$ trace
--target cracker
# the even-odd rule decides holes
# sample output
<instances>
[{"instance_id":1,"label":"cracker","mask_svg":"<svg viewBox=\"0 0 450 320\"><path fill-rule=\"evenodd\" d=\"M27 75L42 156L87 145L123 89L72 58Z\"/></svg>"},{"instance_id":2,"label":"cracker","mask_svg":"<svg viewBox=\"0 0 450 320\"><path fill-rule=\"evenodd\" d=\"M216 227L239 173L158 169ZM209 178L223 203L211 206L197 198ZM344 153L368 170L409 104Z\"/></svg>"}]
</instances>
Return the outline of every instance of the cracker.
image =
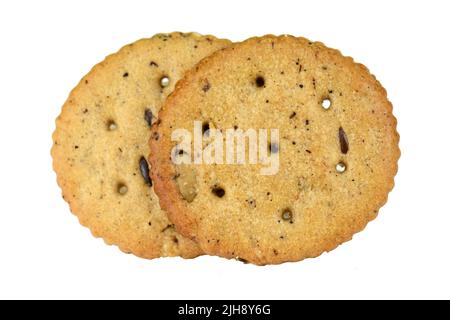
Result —
<instances>
[{"instance_id":1,"label":"cracker","mask_svg":"<svg viewBox=\"0 0 450 320\"><path fill-rule=\"evenodd\" d=\"M71 93L56 122L52 152L54 167L64 198L70 205L72 212L77 215L81 224L89 228L95 237L102 237L106 243L118 246L122 251L149 259L164 256L181 256L189 259L202 253L194 242L179 235L160 207L149 176L150 168L146 159L149 152L148 143L151 122L156 121L161 104L172 91L179 78L202 58L228 45L230 41L191 33L157 34L149 39L144 39L126 46L97 65L86 75Z\"/></svg>"},{"instance_id":2,"label":"cracker","mask_svg":"<svg viewBox=\"0 0 450 320\"><path fill-rule=\"evenodd\" d=\"M152 127L150 162L154 168L152 175L161 205L182 234L196 241L205 253L230 258L236 258L256 264L275 264L315 257L349 240L372 220L387 200L388 194L393 187L400 152L398 146L399 138L391 104L384 89L366 67L317 42L290 36L274 36L268 35L235 44L206 58L180 81L160 112L160 121ZM231 128L250 129L279 129L279 144L267 146L271 153L278 153L280 164L275 175L261 175L262 163L237 165L223 164L174 164L170 156L178 143L170 138L175 129L185 129L192 133L194 121L200 121L205 129L214 128L224 131ZM193 149L183 151L183 156L189 156Z\"/></svg>"}]
</instances>

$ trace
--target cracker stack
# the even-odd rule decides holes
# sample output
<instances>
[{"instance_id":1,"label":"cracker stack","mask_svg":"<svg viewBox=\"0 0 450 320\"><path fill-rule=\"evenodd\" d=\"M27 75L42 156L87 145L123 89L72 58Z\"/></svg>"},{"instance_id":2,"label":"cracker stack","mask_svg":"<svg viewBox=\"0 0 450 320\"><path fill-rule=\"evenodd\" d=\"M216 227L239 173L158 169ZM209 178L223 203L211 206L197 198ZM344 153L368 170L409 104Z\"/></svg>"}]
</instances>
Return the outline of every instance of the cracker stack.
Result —
<instances>
[{"instance_id":1,"label":"cracker stack","mask_svg":"<svg viewBox=\"0 0 450 320\"><path fill-rule=\"evenodd\" d=\"M129 253L145 258L173 256L192 258L204 253L261 265L296 261L320 255L351 239L353 234L362 230L384 204L393 185L400 153L395 118L385 90L364 66L317 42L290 36L264 36L233 44L229 41L196 34L173 33L160 35L128 45L93 68L71 93L57 121L52 154L59 184L72 211L93 234ZM232 161L225 156L228 133L247 134L244 140L249 149ZM251 159L251 141L258 143L256 158ZM181 144L179 132L185 135Z\"/></svg>"}]
</instances>

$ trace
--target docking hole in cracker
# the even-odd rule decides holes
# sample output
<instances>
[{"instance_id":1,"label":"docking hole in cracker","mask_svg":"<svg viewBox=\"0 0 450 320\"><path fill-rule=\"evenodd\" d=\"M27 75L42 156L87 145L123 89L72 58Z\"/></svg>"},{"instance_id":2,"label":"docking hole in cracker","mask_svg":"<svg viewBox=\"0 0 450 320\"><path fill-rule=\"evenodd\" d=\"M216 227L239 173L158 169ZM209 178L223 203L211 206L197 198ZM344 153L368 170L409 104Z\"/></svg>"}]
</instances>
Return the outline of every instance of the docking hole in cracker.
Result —
<instances>
[{"instance_id":1,"label":"docking hole in cracker","mask_svg":"<svg viewBox=\"0 0 450 320\"><path fill-rule=\"evenodd\" d=\"M210 130L210 126L209 122L203 122L202 125L202 134L208 136L209 136Z\"/></svg>"},{"instance_id":2,"label":"docking hole in cracker","mask_svg":"<svg viewBox=\"0 0 450 320\"><path fill-rule=\"evenodd\" d=\"M123 183L119 183L117 186L117 192L121 195L125 195L128 191L128 187Z\"/></svg>"},{"instance_id":3,"label":"docking hole in cracker","mask_svg":"<svg viewBox=\"0 0 450 320\"><path fill-rule=\"evenodd\" d=\"M113 120L109 120L107 123L107 128L109 131L113 131L117 129L117 125Z\"/></svg>"},{"instance_id":4,"label":"docking hole in cracker","mask_svg":"<svg viewBox=\"0 0 450 320\"><path fill-rule=\"evenodd\" d=\"M288 221L292 222L293 217L291 209L287 208L282 211L282 215L281 216L284 221Z\"/></svg>"},{"instance_id":5,"label":"docking hole in cracker","mask_svg":"<svg viewBox=\"0 0 450 320\"><path fill-rule=\"evenodd\" d=\"M225 195L225 191L222 187L217 185L212 188L212 192L216 197L221 198Z\"/></svg>"},{"instance_id":6,"label":"docking hole in cracker","mask_svg":"<svg viewBox=\"0 0 450 320\"><path fill-rule=\"evenodd\" d=\"M336 171L339 173L344 173L347 169L347 165L343 162L342 161L340 162L336 165Z\"/></svg>"},{"instance_id":7,"label":"docking hole in cracker","mask_svg":"<svg viewBox=\"0 0 450 320\"><path fill-rule=\"evenodd\" d=\"M163 76L162 78L161 76L160 83L161 87L164 88L169 86L170 82L170 78L167 76Z\"/></svg>"},{"instance_id":8,"label":"docking hole in cracker","mask_svg":"<svg viewBox=\"0 0 450 320\"><path fill-rule=\"evenodd\" d=\"M257 76L255 80L255 82L256 86L260 88L265 86L265 80L263 76Z\"/></svg>"},{"instance_id":9,"label":"docking hole in cracker","mask_svg":"<svg viewBox=\"0 0 450 320\"><path fill-rule=\"evenodd\" d=\"M331 100L328 98L326 98L322 100L321 105L323 109L328 110L331 106Z\"/></svg>"}]
</instances>

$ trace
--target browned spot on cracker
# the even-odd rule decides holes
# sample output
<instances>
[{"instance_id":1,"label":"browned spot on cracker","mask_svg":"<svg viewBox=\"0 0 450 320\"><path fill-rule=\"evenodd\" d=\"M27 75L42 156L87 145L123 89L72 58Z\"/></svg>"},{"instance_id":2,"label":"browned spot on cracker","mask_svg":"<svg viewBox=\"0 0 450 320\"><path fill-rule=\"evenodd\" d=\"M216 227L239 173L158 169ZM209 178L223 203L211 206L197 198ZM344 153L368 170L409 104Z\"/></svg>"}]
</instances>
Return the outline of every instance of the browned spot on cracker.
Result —
<instances>
[{"instance_id":1,"label":"browned spot on cracker","mask_svg":"<svg viewBox=\"0 0 450 320\"><path fill-rule=\"evenodd\" d=\"M211 88L211 86L209 82L208 79L205 79L202 87L203 92L207 93L206 92Z\"/></svg>"}]
</instances>

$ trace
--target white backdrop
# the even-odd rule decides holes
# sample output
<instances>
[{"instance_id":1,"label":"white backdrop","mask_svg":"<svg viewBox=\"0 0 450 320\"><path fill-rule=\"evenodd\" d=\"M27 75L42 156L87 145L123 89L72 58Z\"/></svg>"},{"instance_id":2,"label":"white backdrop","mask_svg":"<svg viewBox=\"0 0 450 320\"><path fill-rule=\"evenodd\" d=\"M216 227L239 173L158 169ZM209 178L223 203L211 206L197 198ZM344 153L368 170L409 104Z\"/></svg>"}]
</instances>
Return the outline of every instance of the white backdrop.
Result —
<instances>
[{"instance_id":1,"label":"white backdrop","mask_svg":"<svg viewBox=\"0 0 450 320\"><path fill-rule=\"evenodd\" d=\"M450 94L449 1L262 1L26 1L0 1L0 151L0 298L267 298L450 298L450 152ZM379 217L352 241L319 258L280 266L257 267L213 257L184 260L176 258L147 261L120 253L117 248L104 245L102 240L93 238L87 229L81 227L60 195L51 166L50 148L54 121L69 92L93 65L125 44L157 32L195 31L239 41L255 35L287 33L306 37L336 48L368 66L387 89L399 122L402 155L395 188L387 205L381 209Z\"/></svg>"}]
</instances>

